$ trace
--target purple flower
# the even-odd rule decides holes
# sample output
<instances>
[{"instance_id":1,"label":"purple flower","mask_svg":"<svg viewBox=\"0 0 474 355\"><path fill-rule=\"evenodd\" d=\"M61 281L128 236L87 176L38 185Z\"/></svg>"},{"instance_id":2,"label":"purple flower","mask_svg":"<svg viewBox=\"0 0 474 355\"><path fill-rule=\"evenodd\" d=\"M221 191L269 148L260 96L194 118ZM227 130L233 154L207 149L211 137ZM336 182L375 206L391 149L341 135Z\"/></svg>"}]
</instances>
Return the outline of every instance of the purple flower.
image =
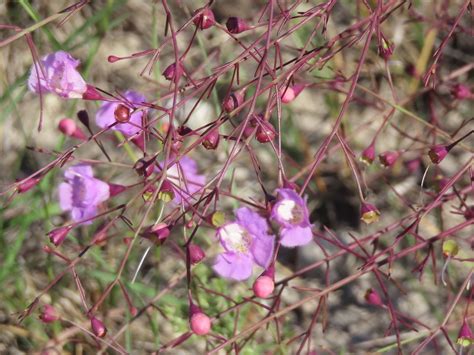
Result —
<instances>
[{"instance_id":1,"label":"purple flower","mask_svg":"<svg viewBox=\"0 0 474 355\"><path fill-rule=\"evenodd\" d=\"M196 199L195 194L199 192L206 183L206 176L198 174L198 167L196 161L189 157L183 155L179 161L171 166L168 166L167 173L167 178L173 185L174 198L173 200L176 204L180 204L184 201L184 205L191 203L193 199ZM158 172L161 169L157 168Z\"/></svg>"},{"instance_id":2,"label":"purple flower","mask_svg":"<svg viewBox=\"0 0 474 355\"><path fill-rule=\"evenodd\" d=\"M116 122L115 113L116 108L119 106L120 102L104 102L96 113L96 124L102 128L106 128ZM132 136L142 131L142 118L145 113L145 110L141 110L131 114L128 123L121 123L117 124L110 129L117 130L128 136ZM124 93L124 97L129 101L131 105L140 105L141 103L146 101L146 99L142 94L132 91L128 91Z\"/></svg>"},{"instance_id":3,"label":"purple flower","mask_svg":"<svg viewBox=\"0 0 474 355\"><path fill-rule=\"evenodd\" d=\"M281 245L288 247L294 247L304 245L308 243L312 240L312 234L311 225L309 221L309 213L306 204L306 200L297 194L294 190L286 188L276 189L278 195L278 199L272 210L272 219L276 220L281 225L281 230L280 234L281 238Z\"/></svg>"},{"instance_id":4,"label":"purple flower","mask_svg":"<svg viewBox=\"0 0 474 355\"><path fill-rule=\"evenodd\" d=\"M246 280L251 276L254 263L266 269L270 264L272 259L274 247L274 236L268 234L269 226L266 220L257 213L250 210L249 208L243 207L236 210L236 221L225 224L217 230L217 235L221 244L225 251L217 256L216 260L213 267L217 274L223 277L236 280Z\"/></svg>"},{"instance_id":5,"label":"purple flower","mask_svg":"<svg viewBox=\"0 0 474 355\"><path fill-rule=\"evenodd\" d=\"M80 62L72 57L69 53L63 51L59 51L45 56L39 61L42 63L36 63L32 65L28 82L28 86L30 90L36 93L42 92L47 93L54 93L61 97L68 98L82 98L87 89L87 85L81 75L76 69Z\"/></svg>"},{"instance_id":6,"label":"purple flower","mask_svg":"<svg viewBox=\"0 0 474 355\"><path fill-rule=\"evenodd\" d=\"M106 183L93 177L93 172L91 166L84 164L78 164L67 169L64 174L66 181L59 185L59 196L60 206L63 211L71 211L71 218L76 222L96 216L99 205L110 197L109 189L109 185ZM89 224L93 221L88 221L83 224Z\"/></svg>"}]
</instances>

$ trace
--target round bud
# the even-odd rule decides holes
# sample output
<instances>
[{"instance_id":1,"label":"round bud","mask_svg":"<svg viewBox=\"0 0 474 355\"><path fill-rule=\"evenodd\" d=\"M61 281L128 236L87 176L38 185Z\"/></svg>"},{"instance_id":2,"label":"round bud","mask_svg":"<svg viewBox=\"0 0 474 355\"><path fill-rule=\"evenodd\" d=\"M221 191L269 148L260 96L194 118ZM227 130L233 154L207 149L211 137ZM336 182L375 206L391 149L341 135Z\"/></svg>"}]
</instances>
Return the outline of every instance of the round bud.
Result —
<instances>
[{"instance_id":1,"label":"round bud","mask_svg":"<svg viewBox=\"0 0 474 355\"><path fill-rule=\"evenodd\" d=\"M91 317L91 327L93 332L95 336L102 338L106 336L107 330L103 322L97 318L95 317Z\"/></svg>"},{"instance_id":2,"label":"round bud","mask_svg":"<svg viewBox=\"0 0 474 355\"><path fill-rule=\"evenodd\" d=\"M119 104L116 108L114 112L114 116L116 121L120 123L125 123L129 121L130 119L130 109L126 106L122 104Z\"/></svg>"},{"instance_id":3,"label":"round bud","mask_svg":"<svg viewBox=\"0 0 474 355\"><path fill-rule=\"evenodd\" d=\"M276 134L275 130L272 125L268 122L262 122L258 127L256 133L256 139L261 143L266 143L274 140L276 136Z\"/></svg>"},{"instance_id":4,"label":"round bud","mask_svg":"<svg viewBox=\"0 0 474 355\"><path fill-rule=\"evenodd\" d=\"M209 317L205 314L201 312L200 312L193 314L190 319L190 327L193 332L198 335L204 335L208 334L211 328L211 321Z\"/></svg>"},{"instance_id":5,"label":"round bud","mask_svg":"<svg viewBox=\"0 0 474 355\"><path fill-rule=\"evenodd\" d=\"M260 298L267 298L273 291L275 286L274 282L272 278L264 275L257 278L253 285L253 289L255 296L259 297Z\"/></svg>"}]
</instances>

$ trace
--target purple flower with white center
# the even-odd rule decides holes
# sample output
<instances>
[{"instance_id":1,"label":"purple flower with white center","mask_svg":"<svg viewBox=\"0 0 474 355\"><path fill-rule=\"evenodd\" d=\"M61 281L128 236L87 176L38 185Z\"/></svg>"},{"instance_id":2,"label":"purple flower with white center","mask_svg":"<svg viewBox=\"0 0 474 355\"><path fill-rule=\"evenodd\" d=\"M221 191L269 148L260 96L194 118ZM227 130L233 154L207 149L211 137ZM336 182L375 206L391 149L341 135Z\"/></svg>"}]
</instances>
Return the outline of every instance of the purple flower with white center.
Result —
<instances>
[{"instance_id":1,"label":"purple flower with white center","mask_svg":"<svg viewBox=\"0 0 474 355\"><path fill-rule=\"evenodd\" d=\"M97 215L98 206L109 198L110 194L108 184L100 180L93 177L93 171L91 165L82 164L78 164L67 169L64 174L66 181L59 185L59 198L60 206L63 211L71 211L71 217L73 221L78 222L87 219L92 218ZM83 224L89 224L93 221L88 221Z\"/></svg>"},{"instance_id":2,"label":"purple flower with white center","mask_svg":"<svg viewBox=\"0 0 474 355\"><path fill-rule=\"evenodd\" d=\"M46 93L54 93L63 98L82 98L87 89L87 85L81 75L76 69L81 62L73 57L68 53L63 51L59 51L47 55L40 60L41 63L36 63L32 65L28 82L28 86L31 91L37 93L41 92Z\"/></svg>"},{"instance_id":3,"label":"purple flower with white center","mask_svg":"<svg viewBox=\"0 0 474 355\"><path fill-rule=\"evenodd\" d=\"M276 189L278 195L278 199L272 210L272 219L276 220L281 227L280 235L281 239L280 241L283 246L288 247L294 247L304 245L308 243L312 240L312 235L311 224L309 221L309 214L305 199L298 195L294 190L286 188Z\"/></svg>"},{"instance_id":4,"label":"purple flower with white center","mask_svg":"<svg viewBox=\"0 0 474 355\"><path fill-rule=\"evenodd\" d=\"M265 269L270 265L273 255L275 239L273 235L268 234L269 226L265 218L248 208L244 207L236 210L236 221L225 224L217 230L217 235L221 244L225 251L217 256L216 260L213 267L216 273L223 277L236 280L246 280L252 275L252 271L255 264Z\"/></svg>"},{"instance_id":5,"label":"purple flower with white center","mask_svg":"<svg viewBox=\"0 0 474 355\"><path fill-rule=\"evenodd\" d=\"M116 123L115 110L121 102L103 102L96 114L96 124L102 128L106 128ZM120 123L115 125L110 129L119 131L128 136L132 136L142 131L142 118L146 111L147 110L140 110L131 114L128 123ZM146 101L146 98L142 94L132 91L126 91L123 95L132 106L137 106Z\"/></svg>"},{"instance_id":6,"label":"purple flower with white center","mask_svg":"<svg viewBox=\"0 0 474 355\"><path fill-rule=\"evenodd\" d=\"M196 161L189 157L183 155L178 162L168 167L167 172L167 178L172 184L174 195L173 201L177 204L181 204L182 202L186 205L193 202L193 200L197 200L195 195L201 190L206 183L206 177L198 173L198 167ZM163 166L161 162L159 166ZM157 171L161 171L158 167Z\"/></svg>"}]
</instances>

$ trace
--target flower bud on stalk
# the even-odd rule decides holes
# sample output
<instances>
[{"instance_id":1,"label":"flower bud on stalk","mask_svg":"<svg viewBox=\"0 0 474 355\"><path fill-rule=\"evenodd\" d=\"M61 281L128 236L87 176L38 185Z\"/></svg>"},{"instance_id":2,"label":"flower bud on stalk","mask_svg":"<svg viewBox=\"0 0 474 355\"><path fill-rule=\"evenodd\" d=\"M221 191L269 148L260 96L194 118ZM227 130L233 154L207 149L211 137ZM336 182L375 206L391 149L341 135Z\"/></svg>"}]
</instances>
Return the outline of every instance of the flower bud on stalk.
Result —
<instances>
[{"instance_id":1,"label":"flower bud on stalk","mask_svg":"<svg viewBox=\"0 0 474 355\"><path fill-rule=\"evenodd\" d=\"M114 112L114 116L116 121L120 123L127 123L130 119L130 108L123 104L119 104L116 108Z\"/></svg>"},{"instance_id":2,"label":"flower bud on stalk","mask_svg":"<svg viewBox=\"0 0 474 355\"><path fill-rule=\"evenodd\" d=\"M373 142L363 151L360 158L359 158L361 162L362 162L368 166L370 166L375 159L375 143Z\"/></svg>"},{"instance_id":3,"label":"flower bud on stalk","mask_svg":"<svg viewBox=\"0 0 474 355\"><path fill-rule=\"evenodd\" d=\"M381 165L387 168L393 166L399 157L400 155L400 153L395 151L386 151L386 152L379 154L379 158Z\"/></svg>"},{"instance_id":4,"label":"flower bud on stalk","mask_svg":"<svg viewBox=\"0 0 474 355\"><path fill-rule=\"evenodd\" d=\"M199 245L195 244L190 244L188 248L189 250L191 264L195 265L202 261L205 257L205 253Z\"/></svg>"},{"instance_id":5,"label":"flower bud on stalk","mask_svg":"<svg viewBox=\"0 0 474 355\"><path fill-rule=\"evenodd\" d=\"M451 93L456 99L460 100L473 99L474 97L469 87L463 84L457 84L452 87L451 92Z\"/></svg>"},{"instance_id":6,"label":"flower bud on stalk","mask_svg":"<svg viewBox=\"0 0 474 355\"><path fill-rule=\"evenodd\" d=\"M176 82L174 83L178 82L184 71L182 65L183 64L177 63L179 64L173 63L167 67L164 71L162 75L164 76L166 80Z\"/></svg>"},{"instance_id":7,"label":"flower bud on stalk","mask_svg":"<svg viewBox=\"0 0 474 355\"><path fill-rule=\"evenodd\" d=\"M300 84L296 84L298 85L289 86L285 86L280 89L280 91L281 99L282 103L289 103L291 102L301 93L305 86Z\"/></svg>"},{"instance_id":8,"label":"flower bud on stalk","mask_svg":"<svg viewBox=\"0 0 474 355\"><path fill-rule=\"evenodd\" d=\"M57 321L59 318L56 311L53 306L49 305L50 304L45 304L42 308L39 318L43 323L51 323Z\"/></svg>"},{"instance_id":9,"label":"flower bud on stalk","mask_svg":"<svg viewBox=\"0 0 474 355\"><path fill-rule=\"evenodd\" d=\"M209 131L209 132L205 134L202 144L206 149L211 150L215 150L218 146L220 138L219 132L219 128L214 128Z\"/></svg>"},{"instance_id":10,"label":"flower bud on stalk","mask_svg":"<svg viewBox=\"0 0 474 355\"><path fill-rule=\"evenodd\" d=\"M474 342L474 336L472 331L470 328L468 323L466 319L464 319L461 327L458 334L457 340L456 342L462 347L467 347L473 344Z\"/></svg>"},{"instance_id":11,"label":"flower bud on stalk","mask_svg":"<svg viewBox=\"0 0 474 355\"><path fill-rule=\"evenodd\" d=\"M90 318L91 322L91 327L94 334L95 335L100 338L102 338L106 336L107 330L103 322L97 318L93 316Z\"/></svg>"},{"instance_id":12,"label":"flower bud on stalk","mask_svg":"<svg viewBox=\"0 0 474 355\"><path fill-rule=\"evenodd\" d=\"M199 28L203 30L207 29L215 25L215 17L213 11L209 8L205 8L198 16L193 19L193 23ZM200 11L201 10L196 10L195 14Z\"/></svg>"},{"instance_id":13,"label":"flower bud on stalk","mask_svg":"<svg viewBox=\"0 0 474 355\"><path fill-rule=\"evenodd\" d=\"M189 319L190 327L193 332L198 335L204 335L208 334L211 328L211 321L209 317L204 313L202 311L199 307L192 303L190 305Z\"/></svg>"},{"instance_id":14,"label":"flower bud on stalk","mask_svg":"<svg viewBox=\"0 0 474 355\"><path fill-rule=\"evenodd\" d=\"M18 184L16 188L19 194L24 193L28 191L37 185L41 180L42 179L38 178L34 177L36 178L29 178L25 180Z\"/></svg>"},{"instance_id":15,"label":"flower bud on stalk","mask_svg":"<svg viewBox=\"0 0 474 355\"><path fill-rule=\"evenodd\" d=\"M250 27L245 20L242 19L238 17L229 17L226 23L226 26L229 32L233 34L237 34L241 33L250 29Z\"/></svg>"},{"instance_id":16,"label":"flower bud on stalk","mask_svg":"<svg viewBox=\"0 0 474 355\"><path fill-rule=\"evenodd\" d=\"M69 118L62 118L58 124L58 128L64 135L75 138L85 141L87 138L83 131L78 127L75 121Z\"/></svg>"},{"instance_id":17,"label":"flower bud on stalk","mask_svg":"<svg viewBox=\"0 0 474 355\"><path fill-rule=\"evenodd\" d=\"M256 138L258 142L263 143L267 143L274 140L277 135L277 134L273 126L270 122L269 122L264 121L260 122L256 132Z\"/></svg>"},{"instance_id":18,"label":"flower bud on stalk","mask_svg":"<svg viewBox=\"0 0 474 355\"><path fill-rule=\"evenodd\" d=\"M275 269L273 263L256 279L253 285L253 290L256 297L262 298L266 298L271 295L274 290L275 285L274 280Z\"/></svg>"},{"instance_id":19,"label":"flower bud on stalk","mask_svg":"<svg viewBox=\"0 0 474 355\"><path fill-rule=\"evenodd\" d=\"M364 296L368 304L376 306L383 306L383 303L380 296L374 289L370 288L366 291L365 296Z\"/></svg>"},{"instance_id":20,"label":"flower bud on stalk","mask_svg":"<svg viewBox=\"0 0 474 355\"><path fill-rule=\"evenodd\" d=\"M70 226L65 226L57 228L51 231L47 234L50 238L50 242L57 247L57 246L61 245L65 238L72 228L71 224Z\"/></svg>"},{"instance_id":21,"label":"flower bud on stalk","mask_svg":"<svg viewBox=\"0 0 474 355\"><path fill-rule=\"evenodd\" d=\"M239 91L237 92L232 93L227 97L226 97L223 103L223 107L226 112L228 113L234 110L242 104L244 100L244 94Z\"/></svg>"}]
</instances>

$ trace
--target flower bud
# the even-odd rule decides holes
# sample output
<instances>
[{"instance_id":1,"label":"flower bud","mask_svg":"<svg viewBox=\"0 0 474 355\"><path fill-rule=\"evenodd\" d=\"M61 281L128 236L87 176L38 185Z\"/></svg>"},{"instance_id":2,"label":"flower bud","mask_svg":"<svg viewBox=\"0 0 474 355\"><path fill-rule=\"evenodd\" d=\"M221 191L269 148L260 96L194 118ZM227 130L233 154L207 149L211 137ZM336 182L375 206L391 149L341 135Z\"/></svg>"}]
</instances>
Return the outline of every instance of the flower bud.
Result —
<instances>
[{"instance_id":1,"label":"flower bud","mask_svg":"<svg viewBox=\"0 0 474 355\"><path fill-rule=\"evenodd\" d=\"M86 86L86 91L83 93L82 98L84 100L106 100L104 96L94 87L88 84Z\"/></svg>"},{"instance_id":2,"label":"flower bud","mask_svg":"<svg viewBox=\"0 0 474 355\"><path fill-rule=\"evenodd\" d=\"M255 281L253 285L253 290L256 297L263 298L267 298L273 292L275 285L274 281L271 277L263 275L258 277Z\"/></svg>"},{"instance_id":3,"label":"flower bud","mask_svg":"<svg viewBox=\"0 0 474 355\"><path fill-rule=\"evenodd\" d=\"M383 306L383 303L380 296L374 289L370 288L366 291L365 296L364 296L368 304L376 306Z\"/></svg>"},{"instance_id":4,"label":"flower bud","mask_svg":"<svg viewBox=\"0 0 474 355\"><path fill-rule=\"evenodd\" d=\"M190 260L193 265L198 263L204 259L205 257L205 253L199 245L195 244L190 244L188 248L189 248Z\"/></svg>"},{"instance_id":5,"label":"flower bud","mask_svg":"<svg viewBox=\"0 0 474 355\"><path fill-rule=\"evenodd\" d=\"M360 157L360 161L369 166L371 165L375 158L375 144L373 143L371 143L362 153Z\"/></svg>"},{"instance_id":6,"label":"flower bud","mask_svg":"<svg viewBox=\"0 0 474 355\"><path fill-rule=\"evenodd\" d=\"M114 63L120 60L121 58L114 55L109 55L107 59L108 62L110 63Z\"/></svg>"},{"instance_id":7,"label":"flower bud","mask_svg":"<svg viewBox=\"0 0 474 355\"><path fill-rule=\"evenodd\" d=\"M97 318L93 316L90 318L91 322L91 327L94 334L95 335L100 338L102 338L106 336L107 330L103 322Z\"/></svg>"},{"instance_id":8,"label":"flower bud","mask_svg":"<svg viewBox=\"0 0 474 355\"><path fill-rule=\"evenodd\" d=\"M274 140L277 134L273 126L270 122L266 122L264 121L259 123L259 125L256 132L256 139L261 143L266 143Z\"/></svg>"},{"instance_id":9,"label":"flower bud","mask_svg":"<svg viewBox=\"0 0 474 355\"><path fill-rule=\"evenodd\" d=\"M190 327L193 332L198 335L204 335L208 334L211 328L211 320L205 313L204 314L200 308L193 304L190 304Z\"/></svg>"},{"instance_id":10,"label":"flower bud","mask_svg":"<svg viewBox=\"0 0 474 355\"><path fill-rule=\"evenodd\" d=\"M67 118L62 118L58 124L58 128L64 135L82 140L87 140L86 136L83 131L79 128L74 120Z\"/></svg>"},{"instance_id":11,"label":"flower bud","mask_svg":"<svg viewBox=\"0 0 474 355\"><path fill-rule=\"evenodd\" d=\"M50 242L57 247L58 246L62 243L72 228L72 226L65 226L54 229L47 234L50 238Z\"/></svg>"},{"instance_id":12,"label":"flower bud","mask_svg":"<svg viewBox=\"0 0 474 355\"><path fill-rule=\"evenodd\" d=\"M463 214L465 219L468 220L474 219L474 205L470 205L472 206L467 206Z\"/></svg>"},{"instance_id":13,"label":"flower bud","mask_svg":"<svg viewBox=\"0 0 474 355\"><path fill-rule=\"evenodd\" d=\"M114 116L116 121L120 123L127 123L130 119L130 108L123 104L118 104L114 112Z\"/></svg>"},{"instance_id":14,"label":"flower bud","mask_svg":"<svg viewBox=\"0 0 474 355\"><path fill-rule=\"evenodd\" d=\"M175 195L172 183L168 180L165 179L162 183L160 190L158 194L158 199L159 199L165 202L169 202L173 200L175 196Z\"/></svg>"},{"instance_id":15,"label":"flower bud","mask_svg":"<svg viewBox=\"0 0 474 355\"><path fill-rule=\"evenodd\" d=\"M469 87L465 85L461 84L457 84L452 87L451 92L451 93L456 99L461 100L469 99L473 97L473 95L471 92Z\"/></svg>"},{"instance_id":16,"label":"flower bud","mask_svg":"<svg viewBox=\"0 0 474 355\"><path fill-rule=\"evenodd\" d=\"M226 23L226 26L229 32L233 34L237 34L245 31L249 29L250 29L250 27L246 22L246 21L238 17L229 17Z\"/></svg>"},{"instance_id":17,"label":"flower bud","mask_svg":"<svg viewBox=\"0 0 474 355\"><path fill-rule=\"evenodd\" d=\"M361 206L361 210L360 215L361 213L361 219L364 223L369 224L373 223L378 221L380 214L380 213L374 205L367 203L363 202Z\"/></svg>"},{"instance_id":18,"label":"flower bud","mask_svg":"<svg viewBox=\"0 0 474 355\"><path fill-rule=\"evenodd\" d=\"M46 304L42 307L41 312L39 318L43 323L51 323L57 321L59 318L54 307L48 304Z\"/></svg>"},{"instance_id":19,"label":"flower bud","mask_svg":"<svg viewBox=\"0 0 474 355\"><path fill-rule=\"evenodd\" d=\"M160 244L164 242L170 234L170 230L169 226L165 223L160 223L151 226L145 231L144 236L151 239L152 239L153 242L156 242Z\"/></svg>"},{"instance_id":20,"label":"flower bud","mask_svg":"<svg viewBox=\"0 0 474 355\"><path fill-rule=\"evenodd\" d=\"M390 167L395 164L400 155L400 153L395 151L389 151L379 154L379 158L380 162L383 166L387 168Z\"/></svg>"},{"instance_id":21,"label":"flower bud","mask_svg":"<svg viewBox=\"0 0 474 355\"><path fill-rule=\"evenodd\" d=\"M301 92L304 88L304 85L294 85L292 86L285 86L280 89L280 91L281 99L282 103L289 103L293 101Z\"/></svg>"},{"instance_id":22,"label":"flower bud","mask_svg":"<svg viewBox=\"0 0 474 355\"><path fill-rule=\"evenodd\" d=\"M383 42L379 45L378 52L379 50L379 54L383 59L388 60L392 56L394 49L394 45L387 40L383 38L381 42Z\"/></svg>"},{"instance_id":23,"label":"flower bud","mask_svg":"<svg viewBox=\"0 0 474 355\"><path fill-rule=\"evenodd\" d=\"M214 128L207 132L203 139L202 144L206 149L211 150L215 150L218 146L220 138L219 132L219 128Z\"/></svg>"},{"instance_id":24,"label":"flower bud","mask_svg":"<svg viewBox=\"0 0 474 355\"><path fill-rule=\"evenodd\" d=\"M17 188L18 193L24 193L28 191L37 185L41 180L40 178L29 178L25 180L17 185L16 190Z\"/></svg>"},{"instance_id":25,"label":"flower bud","mask_svg":"<svg viewBox=\"0 0 474 355\"><path fill-rule=\"evenodd\" d=\"M443 145L435 145L429 150L428 154L430 159L434 164L438 164L446 157L449 152L449 148L447 146Z\"/></svg>"},{"instance_id":26,"label":"flower bud","mask_svg":"<svg viewBox=\"0 0 474 355\"><path fill-rule=\"evenodd\" d=\"M240 92L236 92L232 93L224 100L223 105L224 110L229 113L230 112L234 110L242 104L244 100L244 95Z\"/></svg>"},{"instance_id":27,"label":"flower bud","mask_svg":"<svg viewBox=\"0 0 474 355\"><path fill-rule=\"evenodd\" d=\"M405 165L407 169L410 173L414 173L418 171L419 169L421 164L421 160L418 158L414 158L416 159L412 159L405 162Z\"/></svg>"},{"instance_id":28,"label":"flower bud","mask_svg":"<svg viewBox=\"0 0 474 355\"><path fill-rule=\"evenodd\" d=\"M183 68L181 64L176 65L176 63L173 63L167 67L162 74L165 78L167 80L175 82L179 81L179 80L183 73Z\"/></svg>"},{"instance_id":29,"label":"flower bud","mask_svg":"<svg viewBox=\"0 0 474 355\"><path fill-rule=\"evenodd\" d=\"M110 197L116 196L117 195L121 193L127 189L127 187L122 185L110 183L108 183L109 187L109 191Z\"/></svg>"},{"instance_id":30,"label":"flower bud","mask_svg":"<svg viewBox=\"0 0 474 355\"><path fill-rule=\"evenodd\" d=\"M467 347L473 344L474 342L474 336L468 324L466 319L465 318L458 334L457 340L456 342L463 347Z\"/></svg>"},{"instance_id":31,"label":"flower bud","mask_svg":"<svg viewBox=\"0 0 474 355\"><path fill-rule=\"evenodd\" d=\"M194 24L199 28L202 30L207 29L211 27L215 24L215 17L213 11L209 8L205 8L198 16L193 19ZM197 10L195 13L199 11L201 10Z\"/></svg>"}]
</instances>

